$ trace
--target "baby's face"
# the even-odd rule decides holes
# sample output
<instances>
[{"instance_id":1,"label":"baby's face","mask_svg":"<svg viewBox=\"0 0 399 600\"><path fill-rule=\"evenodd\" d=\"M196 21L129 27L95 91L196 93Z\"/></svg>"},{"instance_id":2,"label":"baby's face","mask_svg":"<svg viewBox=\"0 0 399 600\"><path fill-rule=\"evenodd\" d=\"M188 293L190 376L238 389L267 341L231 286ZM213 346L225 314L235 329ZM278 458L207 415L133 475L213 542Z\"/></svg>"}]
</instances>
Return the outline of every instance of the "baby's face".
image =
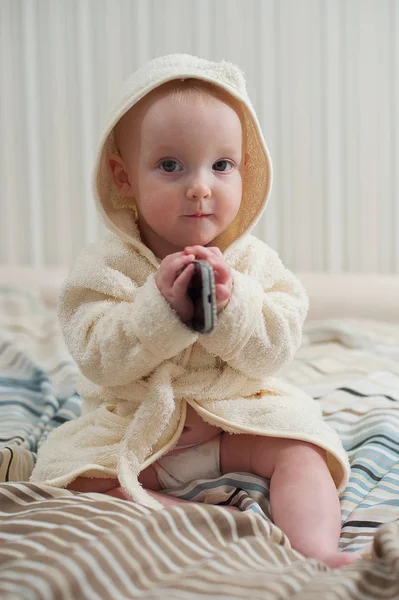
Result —
<instances>
[{"instance_id":1,"label":"baby's face","mask_svg":"<svg viewBox=\"0 0 399 600\"><path fill-rule=\"evenodd\" d=\"M207 245L230 225L238 213L242 195L242 129L240 120L233 108L216 98L195 93L182 100L169 95L156 98L146 111L141 122L139 139L126 146L123 158L139 212L139 226L143 239L159 258L193 245Z\"/></svg>"}]
</instances>

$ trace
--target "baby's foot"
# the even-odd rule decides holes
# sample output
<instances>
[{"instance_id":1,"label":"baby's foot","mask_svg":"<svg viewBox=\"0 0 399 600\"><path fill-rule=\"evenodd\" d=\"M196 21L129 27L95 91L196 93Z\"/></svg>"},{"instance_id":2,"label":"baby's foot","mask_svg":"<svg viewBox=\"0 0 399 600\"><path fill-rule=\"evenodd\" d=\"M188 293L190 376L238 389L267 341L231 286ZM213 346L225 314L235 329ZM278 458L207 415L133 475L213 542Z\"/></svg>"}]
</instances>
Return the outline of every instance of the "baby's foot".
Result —
<instances>
[{"instance_id":1,"label":"baby's foot","mask_svg":"<svg viewBox=\"0 0 399 600\"><path fill-rule=\"evenodd\" d=\"M361 552L342 552L344 551L339 552L337 551L322 557L320 560L332 568L337 568L345 566L353 563L361 558Z\"/></svg>"}]
</instances>

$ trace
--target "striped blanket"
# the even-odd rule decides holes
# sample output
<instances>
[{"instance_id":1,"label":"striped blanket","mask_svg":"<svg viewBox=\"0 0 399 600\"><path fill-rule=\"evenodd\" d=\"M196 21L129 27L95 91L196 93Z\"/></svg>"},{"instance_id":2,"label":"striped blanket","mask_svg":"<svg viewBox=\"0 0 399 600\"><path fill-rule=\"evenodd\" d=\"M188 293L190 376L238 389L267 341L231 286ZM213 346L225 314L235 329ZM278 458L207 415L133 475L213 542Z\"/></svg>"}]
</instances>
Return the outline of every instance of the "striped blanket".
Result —
<instances>
[{"instance_id":1,"label":"striped blanket","mask_svg":"<svg viewBox=\"0 0 399 600\"><path fill-rule=\"evenodd\" d=\"M338 431L349 454L352 466L351 480L342 498L342 522L341 549L364 550L371 557L334 572L313 560L305 560L291 548L287 539L270 521L268 481L245 473L233 473L214 480L197 480L174 491L172 495L197 502L154 513L142 507L98 494L83 494L27 483L38 448L52 429L79 414L80 402L75 389L77 370L64 345L55 314L44 306L39 296L22 289L0 286L0 483L0 529L0 589L2 598L272 598L314 599L319 598L379 598L382 587L386 598L399 598L399 540L398 536L399 472L398 464L399 438L399 326L367 321L308 323L303 345L292 364L282 374L287 380L301 387L321 402L326 419ZM242 512L233 513L210 504L233 504Z\"/></svg>"}]
</instances>

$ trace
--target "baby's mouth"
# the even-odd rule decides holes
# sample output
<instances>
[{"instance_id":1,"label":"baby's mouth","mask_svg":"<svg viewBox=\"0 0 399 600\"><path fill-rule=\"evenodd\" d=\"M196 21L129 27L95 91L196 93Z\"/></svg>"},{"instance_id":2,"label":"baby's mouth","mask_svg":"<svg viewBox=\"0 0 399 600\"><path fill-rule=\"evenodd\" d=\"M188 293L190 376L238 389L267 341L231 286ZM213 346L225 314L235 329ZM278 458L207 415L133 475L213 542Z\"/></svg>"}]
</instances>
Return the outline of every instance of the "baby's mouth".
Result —
<instances>
[{"instance_id":1,"label":"baby's mouth","mask_svg":"<svg viewBox=\"0 0 399 600\"><path fill-rule=\"evenodd\" d=\"M191 218L202 218L211 216L211 213L194 213L196 214L189 215L185 215L186 217Z\"/></svg>"}]
</instances>

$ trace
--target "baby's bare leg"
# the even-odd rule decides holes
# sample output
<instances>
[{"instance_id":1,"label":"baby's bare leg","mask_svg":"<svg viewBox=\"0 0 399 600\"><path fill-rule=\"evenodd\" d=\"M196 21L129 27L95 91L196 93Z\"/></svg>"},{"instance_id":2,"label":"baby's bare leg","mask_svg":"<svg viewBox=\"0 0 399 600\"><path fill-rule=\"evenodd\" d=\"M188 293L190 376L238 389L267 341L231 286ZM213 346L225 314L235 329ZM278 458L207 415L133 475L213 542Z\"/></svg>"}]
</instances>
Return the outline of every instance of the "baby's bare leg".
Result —
<instances>
[{"instance_id":1,"label":"baby's bare leg","mask_svg":"<svg viewBox=\"0 0 399 600\"><path fill-rule=\"evenodd\" d=\"M153 466L151 465L141 471L138 477L139 482L145 489L149 490L156 491L160 490L160 486L156 472Z\"/></svg>"},{"instance_id":2,"label":"baby's bare leg","mask_svg":"<svg viewBox=\"0 0 399 600\"><path fill-rule=\"evenodd\" d=\"M100 493L107 493L120 487L119 479L115 478L100 478L78 477L67 486L67 489L87 493L93 492ZM156 474L155 469L151 466L150 466L140 473L138 480L145 489L156 491L160 489L159 483Z\"/></svg>"},{"instance_id":3,"label":"baby's bare leg","mask_svg":"<svg viewBox=\"0 0 399 600\"><path fill-rule=\"evenodd\" d=\"M82 477L78 477L67 486L67 489L75 491L86 493L106 493L119 485L118 479L114 478L98 478Z\"/></svg>"},{"instance_id":4,"label":"baby's bare leg","mask_svg":"<svg viewBox=\"0 0 399 600\"><path fill-rule=\"evenodd\" d=\"M120 486L119 480L116 478L100 478L78 477L66 487L68 489L81 492L90 492L105 493ZM155 470L151 465L139 474L138 480L144 488L155 491L160 489L158 479Z\"/></svg>"},{"instance_id":5,"label":"baby's bare leg","mask_svg":"<svg viewBox=\"0 0 399 600\"><path fill-rule=\"evenodd\" d=\"M120 486L118 479L114 478L95 478L79 477L66 487L67 489L87 493L102 493L106 495L125 500L132 501L132 499ZM139 481L151 496L160 502L164 507L168 507L182 503L187 503L187 501L162 494L155 491L160 489L159 483L154 469L150 466L141 473L140 472Z\"/></svg>"},{"instance_id":6,"label":"baby's bare leg","mask_svg":"<svg viewBox=\"0 0 399 600\"><path fill-rule=\"evenodd\" d=\"M221 464L222 472L246 471L271 480L270 485L270 500L272 517L275 524L282 529L289 539L293 548L306 556L316 558L333 567L345 565L360 557L351 553L337 552L341 526L341 517L339 499L335 486L327 466L325 452L321 449L309 443L293 440L247 435L235 435L223 434L221 442Z\"/></svg>"},{"instance_id":7,"label":"baby's bare leg","mask_svg":"<svg viewBox=\"0 0 399 600\"><path fill-rule=\"evenodd\" d=\"M120 486L118 479L106 478L108 479L79 477L66 487L67 489L87 493L102 493L106 495L125 500L132 501L132 499ZM192 502L157 492L161 489L156 474L155 470L152 466L148 466L145 470L141 472L138 479L148 494L157 500L163 506L167 508L181 504L194 504ZM236 510L235 507L223 507L232 510Z\"/></svg>"},{"instance_id":8,"label":"baby's bare leg","mask_svg":"<svg viewBox=\"0 0 399 600\"><path fill-rule=\"evenodd\" d=\"M104 493L102 494L125 500L132 501L132 498L120 487L118 479L114 478L114 479L109 478L105 479L99 478L91 478L79 477L66 487L67 489L87 493ZM146 492L161 503L164 507L168 507L183 503L187 503L189 502L182 499L173 498L164 494L153 491L154 487L149 487ZM159 485L157 481L155 483L150 470L146 474L147 468L143 473L145 474L144 479L146 482L153 486L158 485L157 489L159 489Z\"/></svg>"}]
</instances>

